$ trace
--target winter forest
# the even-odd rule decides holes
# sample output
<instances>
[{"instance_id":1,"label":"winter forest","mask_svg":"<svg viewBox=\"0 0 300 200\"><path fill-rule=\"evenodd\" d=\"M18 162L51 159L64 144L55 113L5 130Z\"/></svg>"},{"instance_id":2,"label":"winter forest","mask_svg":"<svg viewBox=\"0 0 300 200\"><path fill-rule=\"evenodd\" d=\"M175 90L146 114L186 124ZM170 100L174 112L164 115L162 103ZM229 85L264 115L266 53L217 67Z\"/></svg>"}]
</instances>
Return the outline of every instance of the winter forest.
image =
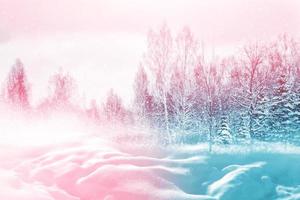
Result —
<instances>
[{"instance_id":1,"label":"winter forest","mask_svg":"<svg viewBox=\"0 0 300 200\"><path fill-rule=\"evenodd\" d=\"M250 42L241 47L237 47L234 55L219 57L206 52L204 44L196 38L191 30L186 26L175 35L166 24L157 30L150 30L147 37L147 48L140 60L133 84L134 97L130 105L125 106L120 96L111 89L107 94L107 98L100 101L90 99L88 105L80 101L76 91L77 85L76 80L67 72L61 69L54 75L49 74L48 96L40 99L39 103L34 106L31 102L31 90L34 85L27 81L30 74L26 73L26 65L21 59L17 59L2 84L1 93L1 102L9 106L11 110L15 110L38 115L49 115L58 110L63 110L80 116L96 124L126 125L132 127L142 127L154 130L151 134L158 134L161 145L184 144L193 144L208 142L210 150L214 144L250 144L255 141L276 142L282 142L286 144L300 144L300 49L299 42L287 34L280 35L275 40Z\"/></svg>"},{"instance_id":2,"label":"winter forest","mask_svg":"<svg viewBox=\"0 0 300 200\"><path fill-rule=\"evenodd\" d=\"M300 0L102 0L0 0L0 200L300 200Z\"/></svg>"}]
</instances>

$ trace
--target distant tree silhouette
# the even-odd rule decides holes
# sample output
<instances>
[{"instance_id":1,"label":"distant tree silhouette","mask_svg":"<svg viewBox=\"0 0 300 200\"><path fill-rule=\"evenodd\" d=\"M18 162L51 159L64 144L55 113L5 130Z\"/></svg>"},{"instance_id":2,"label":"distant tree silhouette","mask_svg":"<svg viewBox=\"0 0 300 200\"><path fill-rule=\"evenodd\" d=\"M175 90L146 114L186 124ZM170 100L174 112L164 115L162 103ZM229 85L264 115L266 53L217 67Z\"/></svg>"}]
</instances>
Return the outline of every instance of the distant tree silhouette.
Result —
<instances>
[{"instance_id":1,"label":"distant tree silhouette","mask_svg":"<svg viewBox=\"0 0 300 200\"><path fill-rule=\"evenodd\" d=\"M112 122L124 122L125 120L126 115L126 111L124 107L123 106L121 98L111 89L108 93L106 101L104 104L104 112L107 120Z\"/></svg>"},{"instance_id":2,"label":"distant tree silhouette","mask_svg":"<svg viewBox=\"0 0 300 200\"><path fill-rule=\"evenodd\" d=\"M143 66L140 66L136 74L136 76L134 84L134 109L137 115L139 123L140 122L145 123L149 123L151 120L153 112L154 106L154 99L152 95L150 94L149 89L149 82L148 77Z\"/></svg>"},{"instance_id":3,"label":"distant tree silhouette","mask_svg":"<svg viewBox=\"0 0 300 200\"><path fill-rule=\"evenodd\" d=\"M98 105L97 104L96 99L95 101L94 99L90 101L90 104L88 109L87 110L88 117L95 120L100 120L100 110Z\"/></svg>"},{"instance_id":4,"label":"distant tree silhouette","mask_svg":"<svg viewBox=\"0 0 300 200\"><path fill-rule=\"evenodd\" d=\"M168 94L169 86L170 70L173 63L172 58L172 53L173 41L170 30L165 23L158 32L150 31L148 35L148 48L145 57L144 61L145 65L152 73L154 77L155 81L155 91L156 91L155 95L159 102L159 104L162 104L162 112L165 130L169 136L166 137L170 138L169 111Z\"/></svg>"},{"instance_id":5,"label":"distant tree silhouette","mask_svg":"<svg viewBox=\"0 0 300 200\"><path fill-rule=\"evenodd\" d=\"M74 80L69 74L65 74L61 72L56 74L50 79L50 83L52 84L52 95L53 101L57 102L58 103L68 103L70 100L72 96L72 92L74 91Z\"/></svg>"},{"instance_id":6,"label":"distant tree silhouette","mask_svg":"<svg viewBox=\"0 0 300 200\"><path fill-rule=\"evenodd\" d=\"M61 68L57 73L50 77L48 85L48 95L42 102L39 106L39 109L45 110L54 109L52 108L68 109L75 108L75 105L72 105L72 99L74 96L76 85L75 81L69 74L64 72Z\"/></svg>"},{"instance_id":7,"label":"distant tree silhouette","mask_svg":"<svg viewBox=\"0 0 300 200\"><path fill-rule=\"evenodd\" d=\"M20 60L21 59L17 59L9 72L6 84L4 87L3 96L5 101L12 104L16 106L19 106L23 108L28 108L29 106L29 87L25 71L23 64Z\"/></svg>"}]
</instances>

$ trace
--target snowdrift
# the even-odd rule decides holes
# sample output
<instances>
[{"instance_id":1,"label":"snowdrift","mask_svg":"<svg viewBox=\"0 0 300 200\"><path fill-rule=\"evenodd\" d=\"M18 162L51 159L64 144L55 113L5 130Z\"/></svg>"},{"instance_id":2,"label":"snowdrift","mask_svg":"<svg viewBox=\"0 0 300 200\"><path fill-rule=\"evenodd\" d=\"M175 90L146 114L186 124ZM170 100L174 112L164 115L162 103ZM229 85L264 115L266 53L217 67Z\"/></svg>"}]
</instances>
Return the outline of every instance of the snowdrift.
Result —
<instances>
[{"instance_id":1,"label":"snowdrift","mask_svg":"<svg viewBox=\"0 0 300 200\"><path fill-rule=\"evenodd\" d=\"M119 200L142 200L146 199L153 200L226 199L258 200L263 199L300 199L300 148L278 144L256 144L252 146L214 146L213 152L207 153L207 144L188 146L159 147L158 145L140 145L148 142L131 142L123 143L119 140L114 140L106 135L126 135L130 134L130 129L116 129L112 131L108 129L93 129L83 128L78 121L60 124L57 120L42 120L33 124L23 123L9 125L7 118L1 121L2 130L0 146L2 150L0 156L0 199L19 200Z\"/></svg>"}]
</instances>

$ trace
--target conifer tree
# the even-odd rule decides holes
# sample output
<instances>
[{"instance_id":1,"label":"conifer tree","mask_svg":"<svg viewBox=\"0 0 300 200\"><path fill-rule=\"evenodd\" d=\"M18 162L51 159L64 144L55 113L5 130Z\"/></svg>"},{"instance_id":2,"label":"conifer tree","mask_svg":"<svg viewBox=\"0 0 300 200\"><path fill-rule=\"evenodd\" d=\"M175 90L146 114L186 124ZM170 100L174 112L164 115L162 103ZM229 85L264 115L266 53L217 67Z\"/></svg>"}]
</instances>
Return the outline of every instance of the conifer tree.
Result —
<instances>
[{"instance_id":1,"label":"conifer tree","mask_svg":"<svg viewBox=\"0 0 300 200\"><path fill-rule=\"evenodd\" d=\"M291 117L293 110L293 106L291 97L286 76L285 73L282 73L279 78L278 78L273 97L271 107L271 112L272 116L270 122L272 132L274 133L277 140L286 142L290 139L292 123Z\"/></svg>"},{"instance_id":2,"label":"conifer tree","mask_svg":"<svg viewBox=\"0 0 300 200\"><path fill-rule=\"evenodd\" d=\"M249 126L247 124L248 121L245 114L242 114L240 117L240 121L238 129L236 134L235 135L235 139L238 144L241 144L250 143L250 139Z\"/></svg>"},{"instance_id":3,"label":"conifer tree","mask_svg":"<svg viewBox=\"0 0 300 200\"><path fill-rule=\"evenodd\" d=\"M253 122L254 120L253 127L253 133L255 137L255 138L263 140L268 138L268 127L267 123L270 116L270 103L269 105L270 100L266 94L260 93L257 99L256 106L256 108L253 114Z\"/></svg>"},{"instance_id":4,"label":"conifer tree","mask_svg":"<svg viewBox=\"0 0 300 200\"><path fill-rule=\"evenodd\" d=\"M219 129L217 133L216 140L217 143L222 144L232 144L233 142L233 138L231 132L231 131L228 125L227 118L224 116L222 116L221 120L221 124Z\"/></svg>"}]
</instances>

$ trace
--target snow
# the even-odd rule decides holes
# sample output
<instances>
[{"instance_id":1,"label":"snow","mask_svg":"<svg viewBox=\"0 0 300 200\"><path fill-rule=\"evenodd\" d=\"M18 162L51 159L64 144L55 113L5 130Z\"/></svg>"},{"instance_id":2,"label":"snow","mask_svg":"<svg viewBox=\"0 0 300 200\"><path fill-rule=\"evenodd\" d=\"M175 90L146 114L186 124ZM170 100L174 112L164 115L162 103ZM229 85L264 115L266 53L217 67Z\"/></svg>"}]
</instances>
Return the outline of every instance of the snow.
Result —
<instances>
[{"instance_id":1,"label":"snow","mask_svg":"<svg viewBox=\"0 0 300 200\"><path fill-rule=\"evenodd\" d=\"M157 200L220 199L241 199L248 200L271 199L290 200L300 199L300 148L287 145L263 143L256 143L252 146L248 145L214 145L211 153L207 153L208 145L204 144L163 147L156 145L145 146L140 144L154 144L149 141L139 142L125 142L113 139L122 134L128 135L137 133L129 128L117 128L113 130L106 127L90 127L81 120L57 118L44 119L29 121L14 118L4 117L0 123L3 131L0 144L1 151L0 156L0 199L19 200L96 200L103 199L107 200L122 199L138 200L143 199ZM62 119L64 123L62 127L61 123Z\"/></svg>"},{"instance_id":2,"label":"snow","mask_svg":"<svg viewBox=\"0 0 300 200\"><path fill-rule=\"evenodd\" d=\"M248 174L256 168L260 168L266 163L262 162L258 162L246 165L230 165L226 167L222 170L226 173L223 177L209 185L208 190L208 194L209 194L218 198L227 199L230 197L239 196L239 198L244 199L251 194L252 191L257 191L256 188L259 189L262 183L257 181L253 179L253 175ZM259 199L263 197L263 194L256 192L254 197L252 196L253 199ZM265 178L261 179L265 181Z\"/></svg>"},{"instance_id":3,"label":"snow","mask_svg":"<svg viewBox=\"0 0 300 200\"><path fill-rule=\"evenodd\" d=\"M295 200L300 199L300 186L293 187L281 186L280 185L276 187L276 190L279 198L277 199L284 200Z\"/></svg>"}]
</instances>

